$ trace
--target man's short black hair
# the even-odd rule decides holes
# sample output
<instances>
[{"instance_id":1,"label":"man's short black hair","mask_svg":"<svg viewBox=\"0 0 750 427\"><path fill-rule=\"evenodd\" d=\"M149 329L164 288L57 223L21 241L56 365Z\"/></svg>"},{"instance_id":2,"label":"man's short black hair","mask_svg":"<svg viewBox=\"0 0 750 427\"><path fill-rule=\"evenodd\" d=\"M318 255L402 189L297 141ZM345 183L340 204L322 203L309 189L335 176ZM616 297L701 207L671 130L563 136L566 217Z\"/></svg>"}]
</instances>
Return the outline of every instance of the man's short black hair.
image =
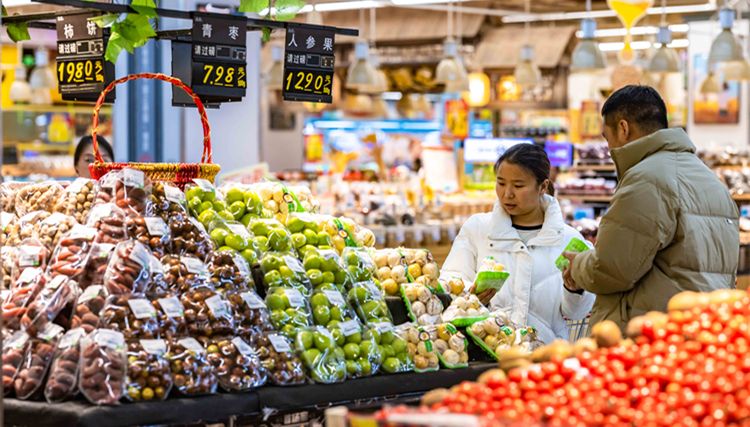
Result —
<instances>
[{"instance_id":1,"label":"man's short black hair","mask_svg":"<svg viewBox=\"0 0 750 427\"><path fill-rule=\"evenodd\" d=\"M645 134L668 128L666 105L656 90L649 86L629 85L616 91L607 99L602 109L602 115L605 119L605 125L615 127L620 120L625 120L631 125L637 125Z\"/></svg>"}]
</instances>

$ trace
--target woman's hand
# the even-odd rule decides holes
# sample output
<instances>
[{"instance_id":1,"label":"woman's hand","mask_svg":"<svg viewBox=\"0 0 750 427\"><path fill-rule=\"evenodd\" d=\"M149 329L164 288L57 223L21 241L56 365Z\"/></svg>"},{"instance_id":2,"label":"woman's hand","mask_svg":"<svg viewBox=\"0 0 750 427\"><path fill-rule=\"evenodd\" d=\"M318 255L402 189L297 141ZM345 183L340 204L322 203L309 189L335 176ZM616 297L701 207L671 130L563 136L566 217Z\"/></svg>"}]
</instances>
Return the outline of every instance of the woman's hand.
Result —
<instances>
[{"instance_id":1,"label":"woman's hand","mask_svg":"<svg viewBox=\"0 0 750 427\"><path fill-rule=\"evenodd\" d=\"M489 307L490 301L494 297L496 293L495 289L490 288L476 295L480 301L485 307ZM473 284L469 290L469 294L474 294L476 289L476 284Z\"/></svg>"}]
</instances>

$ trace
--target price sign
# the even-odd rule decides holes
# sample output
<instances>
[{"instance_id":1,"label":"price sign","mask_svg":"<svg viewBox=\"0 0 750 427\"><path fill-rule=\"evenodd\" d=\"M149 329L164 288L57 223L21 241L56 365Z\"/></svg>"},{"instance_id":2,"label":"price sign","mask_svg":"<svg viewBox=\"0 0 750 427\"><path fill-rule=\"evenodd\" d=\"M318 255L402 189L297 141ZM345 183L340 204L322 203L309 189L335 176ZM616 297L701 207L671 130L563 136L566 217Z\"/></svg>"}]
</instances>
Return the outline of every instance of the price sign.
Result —
<instances>
[{"instance_id":1,"label":"price sign","mask_svg":"<svg viewBox=\"0 0 750 427\"><path fill-rule=\"evenodd\" d=\"M91 13L58 15L56 19L57 39L57 67L58 89L65 101L96 101L103 90L114 78L114 65L104 59L104 55L109 37L109 30L103 30L90 19L102 15L98 12ZM105 96L105 102L114 102L115 96L115 90Z\"/></svg>"},{"instance_id":2,"label":"price sign","mask_svg":"<svg viewBox=\"0 0 750 427\"><path fill-rule=\"evenodd\" d=\"M216 87L231 88L246 88L246 69L244 65L235 64L207 63L193 62L193 71L194 79L205 85Z\"/></svg>"},{"instance_id":3,"label":"price sign","mask_svg":"<svg viewBox=\"0 0 750 427\"><path fill-rule=\"evenodd\" d=\"M325 103L331 103L335 59L334 52L335 31L317 28L313 29L301 24L289 23L286 33L284 65L284 76L282 94L285 100L292 101L303 101Z\"/></svg>"}]
</instances>

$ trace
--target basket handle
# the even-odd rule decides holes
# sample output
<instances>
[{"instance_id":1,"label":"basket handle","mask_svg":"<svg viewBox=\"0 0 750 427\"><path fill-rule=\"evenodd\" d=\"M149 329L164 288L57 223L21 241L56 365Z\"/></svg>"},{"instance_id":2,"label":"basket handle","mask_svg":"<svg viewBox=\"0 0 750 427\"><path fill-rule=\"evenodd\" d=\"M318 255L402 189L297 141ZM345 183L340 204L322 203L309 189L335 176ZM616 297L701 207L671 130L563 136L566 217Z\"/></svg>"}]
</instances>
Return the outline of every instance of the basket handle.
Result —
<instances>
[{"instance_id":1,"label":"basket handle","mask_svg":"<svg viewBox=\"0 0 750 427\"><path fill-rule=\"evenodd\" d=\"M187 86L179 79L159 73L143 73L139 74L133 74L113 81L104 89L100 95L94 108L92 133L94 154L97 162L104 163L104 162L99 150L97 138L97 130L99 122L99 110L104 101L106 94L113 90L116 85L122 83L132 80L141 79L152 79L166 81L184 90L195 102L199 112L203 128L204 137L203 144L203 151L201 163L212 163L212 151L210 137L210 128L204 106L199 97L193 93L191 89Z\"/></svg>"}]
</instances>

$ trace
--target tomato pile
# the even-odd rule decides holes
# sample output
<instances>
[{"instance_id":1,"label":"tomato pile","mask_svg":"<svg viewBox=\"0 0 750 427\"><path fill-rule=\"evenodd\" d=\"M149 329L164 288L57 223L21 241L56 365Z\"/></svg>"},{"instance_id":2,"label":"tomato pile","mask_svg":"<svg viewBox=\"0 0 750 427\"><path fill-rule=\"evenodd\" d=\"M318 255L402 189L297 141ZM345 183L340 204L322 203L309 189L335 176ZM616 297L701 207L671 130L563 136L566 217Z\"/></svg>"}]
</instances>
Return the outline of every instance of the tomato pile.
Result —
<instances>
[{"instance_id":1,"label":"tomato pile","mask_svg":"<svg viewBox=\"0 0 750 427\"><path fill-rule=\"evenodd\" d=\"M670 303L670 313L633 320L638 322L636 333L632 334L634 324L629 325L628 331L634 338L612 347L583 352L575 358L566 360L560 355L553 355L549 361L523 369L511 370L506 377L501 371L490 375L481 382L460 384L438 403L432 404L432 409L457 413L482 415L488 420L496 420L498 425L551 426L661 426L680 427L703 426L750 426L750 296L735 293L692 295Z\"/></svg>"}]
</instances>

